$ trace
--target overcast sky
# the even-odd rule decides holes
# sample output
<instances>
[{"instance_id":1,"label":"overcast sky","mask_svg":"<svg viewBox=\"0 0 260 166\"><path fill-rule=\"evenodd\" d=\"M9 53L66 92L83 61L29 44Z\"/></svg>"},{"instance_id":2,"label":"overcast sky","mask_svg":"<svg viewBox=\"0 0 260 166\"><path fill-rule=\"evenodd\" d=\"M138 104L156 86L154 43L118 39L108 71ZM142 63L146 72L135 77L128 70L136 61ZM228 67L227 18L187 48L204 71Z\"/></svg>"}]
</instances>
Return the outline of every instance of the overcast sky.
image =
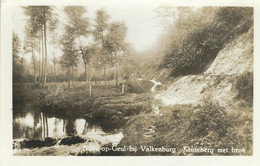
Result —
<instances>
[{"instance_id":1,"label":"overcast sky","mask_svg":"<svg viewBox=\"0 0 260 166\"><path fill-rule=\"evenodd\" d=\"M103 8L108 12L111 17L111 21L117 20L125 22L128 28L127 38L127 42L130 42L137 51L142 51L147 49L154 45L161 32L161 28L156 17L155 9L161 5L159 4L149 4L141 3L143 4L136 3L130 4L132 3L106 3L108 4L100 3L92 3L94 2L84 5L87 10L87 16L93 23L95 18L95 10ZM22 42L24 39L24 28L26 20L25 21L26 17L23 13L23 9L20 7L15 7L13 17L13 31L18 34ZM66 23L65 22L66 17L62 10L64 6L57 6L55 11L58 14L60 22ZM62 33L61 26L57 32ZM52 50L51 45L48 52Z\"/></svg>"}]
</instances>

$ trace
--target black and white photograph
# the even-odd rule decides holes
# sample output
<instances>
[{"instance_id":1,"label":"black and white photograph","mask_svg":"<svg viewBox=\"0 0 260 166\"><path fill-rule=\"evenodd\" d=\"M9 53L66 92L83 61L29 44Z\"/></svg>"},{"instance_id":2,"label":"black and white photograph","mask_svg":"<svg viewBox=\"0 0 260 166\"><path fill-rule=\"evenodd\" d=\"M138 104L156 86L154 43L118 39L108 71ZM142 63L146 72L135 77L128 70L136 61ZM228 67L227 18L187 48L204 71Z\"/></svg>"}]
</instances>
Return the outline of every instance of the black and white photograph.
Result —
<instances>
[{"instance_id":1,"label":"black and white photograph","mask_svg":"<svg viewBox=\"0 0 260 166\"><path fill-rule=\"evenodd\" d=\"M10 77L8 101L12 105L6 110L1 110L1 118L8 116L2 112L8 112L10 138L8 145L12 157L21 156L36 156L40 157L53 156L109 156L119 156L124 157L135 156L158 157L163 156L186 157L190 156L219 157L254 157L255 149L255 122L256 108L255 89L256 71L255 38L256 10L254 5L204 5L164 3L160 1L149 4L149 2L135 3L111 0L111 3L102 1L67 4L58 3L54 4L20 4L12 5L9 30L11 34L8 40L11 45L8 49L10 53ZM5 101L1 95L1 104ZM4 76L5 70L0 71Z\"/></svg>"}]
</instances>

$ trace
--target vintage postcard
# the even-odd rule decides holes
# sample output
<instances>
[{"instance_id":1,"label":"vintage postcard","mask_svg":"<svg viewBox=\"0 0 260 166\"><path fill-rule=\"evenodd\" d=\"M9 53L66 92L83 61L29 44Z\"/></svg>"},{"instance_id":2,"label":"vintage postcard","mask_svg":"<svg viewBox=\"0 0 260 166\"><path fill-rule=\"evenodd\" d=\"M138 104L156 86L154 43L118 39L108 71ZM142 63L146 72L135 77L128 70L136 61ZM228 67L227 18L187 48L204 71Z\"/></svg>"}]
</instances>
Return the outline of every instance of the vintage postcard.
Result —
<instances>
[{"instance_id":1,"label":"vintage postcard","mask_svg":"<svg viewBox=\"0 0 260 166\"><path fill-rule=\"evenodd\" d=\"M1 121L1 149L3 165L10 165L24 161L35 163L38 159L45 163L56 165L72 164L75 160L80 164L95 164L112 159L124 162L143 160L136 156L142 156L152 160L161 159L167 165L174 162L185 165L191 162L198 165L204 158L207 165L227 165L235 162L239 165L255 165L260 164L255 157L259 152L257 131L260 127L257 121L258 111L255 81L259 75L256 70L258 66L257 55L259 40L256 36L257 32L259 3L255 2L193 3L186 3L170 1L131 1L107 0L109 1L49 2L23 2L5 1L1 2ZM62 158L47 160L51 156L62 156Z\"/></svg>"}]
</instances>

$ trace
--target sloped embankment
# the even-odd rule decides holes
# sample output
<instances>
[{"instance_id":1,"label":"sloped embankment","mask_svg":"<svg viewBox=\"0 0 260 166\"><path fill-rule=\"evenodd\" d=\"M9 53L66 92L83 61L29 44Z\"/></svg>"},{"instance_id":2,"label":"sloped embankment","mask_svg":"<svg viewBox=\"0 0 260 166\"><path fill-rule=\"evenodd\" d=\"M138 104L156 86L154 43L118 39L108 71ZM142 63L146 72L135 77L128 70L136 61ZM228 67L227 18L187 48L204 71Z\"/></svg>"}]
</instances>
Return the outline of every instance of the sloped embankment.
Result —
<instances>
[{"instance_id":1,"label":"sloped embankment","mask_svg":"<svg viewBox=\"0 0 260 166\"><path fill-rule=\"evenodd\" d=\"M155 95L154 106L155 110L149 113L142 113L130 119L124 132L125 136L120 144L124 145L141 147L139 146L167 147L176 148L176 153L149 153L149 155L253 155L252 141L253 123L253 64L253 25L248 30L234 38L224 45L206 71L197 75L190 75L174 78L169 78L165 87ZM212 149L212 152L202 152L185 151L184 147ZM128 153L132 155L148 155L139 149L136 153ZM240 149L242 153L236 153L231 149ZM226 152L220 152L217 150L227 148Z\"/></svg>"},{"instance_id":2,"label":"sloped embankment","mask_svg":"<svg viewBox=\"0 0 260 166\"><path fill-rule=\"evenodd\" d=\"M252 79L253 74L253 26L247 32L239 36L226 45L218 54L211 66L203 73L199 75L191 75L185 76L180 78L176 81L169 87L165 90L156 95L155 98L161 100L165 105L186 104L198 105L204 100L210 98L218 102L223 106L228 106L232 103L234 98L239 94L239 91L244 89L247 87L240 87L243 86L251 86L249 85L242 85L238 86L241 77L246 77ZM251 102L246 104L252 105L252 101ZM253 91L252 89L249 90Z\"/></svg>"}]
</instances>

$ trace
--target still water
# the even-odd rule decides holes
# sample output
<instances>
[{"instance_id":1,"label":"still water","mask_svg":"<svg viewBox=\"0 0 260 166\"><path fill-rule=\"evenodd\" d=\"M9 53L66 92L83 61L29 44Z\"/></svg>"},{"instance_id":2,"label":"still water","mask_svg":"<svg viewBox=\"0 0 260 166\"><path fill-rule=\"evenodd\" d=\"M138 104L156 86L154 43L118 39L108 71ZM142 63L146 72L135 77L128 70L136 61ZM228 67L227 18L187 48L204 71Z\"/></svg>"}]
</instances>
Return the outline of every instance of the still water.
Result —
<instances>
[{"instance_id":1,"label":"still water","mask_svg":"<svg viewBox=\"0 0 260 166\"><path fill-rule=\"evenodd\" d=\"M78 118L78 119L67 117L69 118L60 118L53 116L48 116L42 112L34 108L29 104L15 109L13 116L13 138L16 139L24 138L31 139L50 137L58 138L66 136L81 135L79 136L89 137L95 135L105 135L106 133L102 131L100 127L88 123L86 119Z\"/></svg>"}]
</instances>

